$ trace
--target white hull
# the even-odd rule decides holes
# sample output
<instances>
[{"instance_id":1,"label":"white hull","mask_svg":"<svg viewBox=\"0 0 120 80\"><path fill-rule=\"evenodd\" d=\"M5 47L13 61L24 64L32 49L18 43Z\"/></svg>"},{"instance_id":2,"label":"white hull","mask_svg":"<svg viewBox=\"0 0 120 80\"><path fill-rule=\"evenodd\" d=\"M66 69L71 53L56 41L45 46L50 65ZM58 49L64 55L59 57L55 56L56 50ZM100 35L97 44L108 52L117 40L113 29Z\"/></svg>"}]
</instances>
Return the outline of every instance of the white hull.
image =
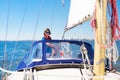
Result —
<instances>
[{"instance_id":1,"label":"white hull","mask_svg":"<svg viewBox=\"0 0 120 80\"><path fill-rule=\"evenodd\" d=\"M52 69L46 70L36 71L38 72L34 71L33 74L30 70L29 72L31 72L27 74L26 72L22 72L16 73L11 74L8 78L8 80L57 80L55 79L60 80L90 80L93 76L89 74L91 74L89 70L83 69L79 70L81 69L75 68L63 68L61 69ZM94 76L94 78L104 78L104 80L120 80L120 74L119 72L111 73L113 72L109 73L111 72L108 73L104 76Z\"/></svg>"}]
</instances>

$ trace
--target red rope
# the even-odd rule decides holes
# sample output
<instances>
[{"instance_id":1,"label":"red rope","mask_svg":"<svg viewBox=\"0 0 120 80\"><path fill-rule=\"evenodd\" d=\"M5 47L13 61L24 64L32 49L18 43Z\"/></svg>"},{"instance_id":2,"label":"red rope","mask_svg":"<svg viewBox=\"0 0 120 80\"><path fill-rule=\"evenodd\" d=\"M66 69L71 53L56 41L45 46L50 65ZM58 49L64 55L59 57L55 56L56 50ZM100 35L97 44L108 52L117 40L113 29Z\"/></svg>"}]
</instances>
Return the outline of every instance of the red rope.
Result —
<instances>
[{"instance_id":1,"label":"red rope","mask_svg":"<svg viewBox=\"0 0 120 80\"><path fill-rule=\"evenodd\" d=\"M110 24L112 31L112 38L113 40L120 39L120 28L118 24L118 13L116 5L116 0L110 0L110 2L112 10L111 20ZM118 33L118 34L117 35L117 33Z\"/></svg>"},{"instance_id":2,"label":"red rope","mask_svg":"<svg viewBox=\"0 0 120 80\"><path fill-rule=\"evenodd\" d=\"M100 46L100 47L105 48L112 46L114 41L118 39L120 39L120 28L118 22L118 13L116 4L116 0L110 0L110 4L112 9L111 8L112 12L111 15L110 26L112 30L112 42L107 45L101 45L98 43ZM94 17L91 21L91 25L94 30L95 30L96 26L96 18ZM108 13L110 14L110 9L108 9ZM95 17L95 14L94 15ZM95 36L95 38L96 38L96 37ZM97 42L98 42L98 41L97 40Z\"/></svg>"}]
</instances>

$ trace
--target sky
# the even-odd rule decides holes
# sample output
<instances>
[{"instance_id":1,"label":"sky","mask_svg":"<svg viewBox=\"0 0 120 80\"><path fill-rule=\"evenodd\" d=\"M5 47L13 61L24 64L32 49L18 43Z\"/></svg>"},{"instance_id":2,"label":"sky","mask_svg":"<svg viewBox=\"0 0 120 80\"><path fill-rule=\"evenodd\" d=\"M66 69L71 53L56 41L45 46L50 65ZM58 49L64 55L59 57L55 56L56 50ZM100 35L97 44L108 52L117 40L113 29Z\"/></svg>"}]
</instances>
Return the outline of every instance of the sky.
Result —
<instances>
[{"instance_id":1,"label":"sky","mask_svg":"<svg viewBox=\"0 0 120 80\"><path fill-rule=\"evenodd\" d=\"M66 27L68 17L70 4L70 0L0 0L0 40L41 40L42 36L43 38L43 33L46 28L50 28L51 32L52 39L61 39L64 31L65 25ZM84 23L83 24L76 27L70 30L65 33L64 39L72 39L70 38L77 39L93 39L94 37L94 29L93 31L90 25L90 21L88 21ZM119 26L120 24L120 0L117 0L117 4L119 19ZM64 4L62 4L62 1L64 1Z\"/></svg>"}]
</instances>

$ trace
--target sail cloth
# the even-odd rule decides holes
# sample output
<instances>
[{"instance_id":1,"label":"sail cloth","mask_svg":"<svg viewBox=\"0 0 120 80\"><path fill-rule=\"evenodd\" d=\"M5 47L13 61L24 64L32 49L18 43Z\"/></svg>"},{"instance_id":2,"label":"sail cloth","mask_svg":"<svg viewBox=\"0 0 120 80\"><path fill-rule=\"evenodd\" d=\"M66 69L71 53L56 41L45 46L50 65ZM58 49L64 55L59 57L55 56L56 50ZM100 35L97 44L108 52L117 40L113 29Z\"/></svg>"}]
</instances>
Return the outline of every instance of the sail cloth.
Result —
<instances>
[{"instance_id":1,"label":"sail cloth","mask_svg":"<svg viewBox=\"0 0 120 80\"><path fill-rule=\"evenodd\" d=\"M71 29L72 28L76 26L89 19L92 17L95 9L95 4L96 0L71 0L70 9L68 18L68 22L66 27L65 30Z\"/></svg>"}]
</instances>

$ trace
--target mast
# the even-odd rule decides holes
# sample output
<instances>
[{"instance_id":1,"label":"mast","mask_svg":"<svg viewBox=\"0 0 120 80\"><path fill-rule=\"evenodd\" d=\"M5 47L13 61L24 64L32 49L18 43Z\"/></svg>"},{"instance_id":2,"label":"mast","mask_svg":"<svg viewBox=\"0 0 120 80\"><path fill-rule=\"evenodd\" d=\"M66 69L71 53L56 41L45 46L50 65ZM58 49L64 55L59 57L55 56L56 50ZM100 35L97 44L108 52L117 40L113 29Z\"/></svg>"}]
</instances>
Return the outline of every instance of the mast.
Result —
<instances>
[{"instance_id":1,"label":"mast","mask_svg":"<svg viewBox=\"0 0 120 80\"><path fill-rule=\"evenodd\" d=\"M95 46L94 61L94 70L95 76L103 76L104 77L105 73L105 48L101 46L104 46L106 41L106 24L107 26L106 21L107 17L106 19L106 14L107 0L97 0L96 3L96 28L95 32L96 30L95 35ZM104 80L104 78L97 78L92 79L95 80Z\"/></svg>"}]
</instances>

